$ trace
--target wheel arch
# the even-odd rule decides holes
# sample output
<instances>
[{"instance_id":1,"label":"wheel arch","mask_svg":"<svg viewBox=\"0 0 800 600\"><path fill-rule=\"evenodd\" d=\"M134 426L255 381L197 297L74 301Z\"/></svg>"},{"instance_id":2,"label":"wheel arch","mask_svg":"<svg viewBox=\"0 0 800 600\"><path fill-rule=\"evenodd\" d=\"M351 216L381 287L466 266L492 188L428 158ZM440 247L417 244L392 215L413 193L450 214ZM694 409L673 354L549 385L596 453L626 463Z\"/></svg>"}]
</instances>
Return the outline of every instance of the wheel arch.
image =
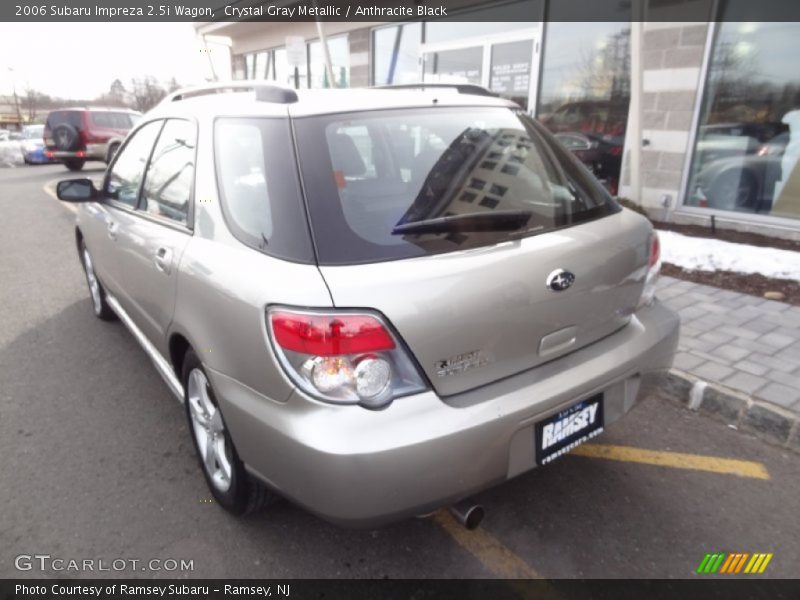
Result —
<instances>
[{"instance_id":1,"label":"wheel arch","mask_svg":"<svg viewBox=\"0 0 800 600\"><path fill-rule=\"evenodd\" d=\"M76 248L79 254L80 254L81 246L82 241L83 243L84 237L80 228L76 226L75 229L75 238Z\"/></svg>"},{"instance_id":2,"label":"wheel arch","mask_svg":"<svg viewBox=\"0 0 800 600\"><path fill-rule=\"evenodd\" d=\"M168 347L170 363L176 376L181 380L183 363L188 350L193 347L188 338L178 331L175 331L169 336Z\"/></svg>"},{"instance_id":3,"label":"wheel arch","mask_svg":"<svg viewBox=\"0 0 800 600\"><path fill-rule=\"evenodd\" d=\"M110 139L107 144L105 160L106 163L109 164L113 158L112 153L112 149L116 147L115 155L121 145L124 138L119 138L115 137Z\"/></svg>"}]
</instances>

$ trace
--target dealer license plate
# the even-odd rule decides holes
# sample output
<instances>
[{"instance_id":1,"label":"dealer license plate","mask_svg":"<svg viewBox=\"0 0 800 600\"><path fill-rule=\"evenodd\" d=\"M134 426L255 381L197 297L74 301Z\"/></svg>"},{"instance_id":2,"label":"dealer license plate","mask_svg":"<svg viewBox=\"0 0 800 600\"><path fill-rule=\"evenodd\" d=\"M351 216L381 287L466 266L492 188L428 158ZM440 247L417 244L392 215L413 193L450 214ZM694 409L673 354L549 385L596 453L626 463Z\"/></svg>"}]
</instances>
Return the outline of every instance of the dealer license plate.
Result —
<instances>
[{"instance_id":1,"label":"dealer license plate","mask_svg":"<svg viewBox=\"0 0 800 600\"><path fill-rule=\"evenodd\" d=\"M603 395L599 394L582 401L536 424L536 460L538 465L547 464L603 431Z\"/></svg>"}]
</instances>

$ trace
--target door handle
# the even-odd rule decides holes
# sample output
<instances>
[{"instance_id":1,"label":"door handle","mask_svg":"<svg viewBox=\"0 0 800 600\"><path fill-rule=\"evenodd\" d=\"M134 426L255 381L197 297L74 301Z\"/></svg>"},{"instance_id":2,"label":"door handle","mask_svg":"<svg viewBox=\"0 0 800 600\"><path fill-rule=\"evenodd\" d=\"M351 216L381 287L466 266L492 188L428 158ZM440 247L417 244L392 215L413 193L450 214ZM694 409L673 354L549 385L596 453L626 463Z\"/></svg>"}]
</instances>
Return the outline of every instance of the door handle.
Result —
<instances>
[{"instance_id":1,"label":"door handle","mask_svg":"<svg viewBox=\"0 0 800 600\"><path fill-rule=\"evenodd\" d=\"M155 253L154 260L155 265L158 270L166 274L170 273L172 261L172 250L161 246Z\"/></svg>"},{"instance_id":2,"label":"door handle","mask_svg":"<svg viewBox=\"0 0 800 600\"><path fill-rule=\"evenodd\" d=\"M112 240L116 240L118 232L119 226L116 222L112 220L107 220L107 229L108 237Z\"/></svg>"}]
</instances>

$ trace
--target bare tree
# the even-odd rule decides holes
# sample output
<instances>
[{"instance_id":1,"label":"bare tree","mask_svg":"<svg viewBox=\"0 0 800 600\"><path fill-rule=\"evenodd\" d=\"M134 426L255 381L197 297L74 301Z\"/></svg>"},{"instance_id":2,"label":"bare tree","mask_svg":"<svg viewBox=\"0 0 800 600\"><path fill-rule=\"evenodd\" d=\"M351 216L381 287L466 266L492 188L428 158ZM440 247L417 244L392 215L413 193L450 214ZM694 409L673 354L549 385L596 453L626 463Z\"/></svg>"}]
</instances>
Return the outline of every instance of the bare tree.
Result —
<instances>
[{"instance_id":1,"label":"bare tree","mask_svg":"<svg viewBox=\"0 0 800 600\"><path fill-rule=\"evenodd\" d=\"M108 93L108 97L111 102L116 105L125 105L126 96L127 92L121 80L117 78L112 83Z\"/></svg>"},{"instance_id":2,"label":"bare tree","mask_svg":"<svg viewBox=\"0 0 800 600\"><path fill-rule=\"evenodd\" d=\"M48 96L37 91L28 86L26 86L24 93L21 98L21 103L27 115L28 122L34 122L41 111L47 108L52 103L52 99Z\"/></svg>"},{"instance_id":3,"label":"bare tree","mask_svg":"<svg viewBox=\"0 0 800 600\"><path fill-rule=\"evenodd\" d=\"M131 91L133 107L142 112L146 112L155 106L166 95L166 91L162 88L154 77L150 76L146 76L140 79L134 78L131 82Z\"/></svg>"}]
</instances>

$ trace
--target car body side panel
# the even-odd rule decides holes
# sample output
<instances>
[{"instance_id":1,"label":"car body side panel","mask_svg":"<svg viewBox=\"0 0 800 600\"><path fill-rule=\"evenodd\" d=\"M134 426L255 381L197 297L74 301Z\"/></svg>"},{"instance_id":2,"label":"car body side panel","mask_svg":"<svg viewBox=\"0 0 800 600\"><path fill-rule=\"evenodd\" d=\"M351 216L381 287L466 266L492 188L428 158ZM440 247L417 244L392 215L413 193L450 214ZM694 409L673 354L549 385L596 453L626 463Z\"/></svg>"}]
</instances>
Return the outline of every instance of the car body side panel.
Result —
<instances>
[{"instance_id":1,"label":"car body side panel","mask_svg":"<svg viewBox=\"0 0 800 600\"><path fill-rule=\"evenodd\" d=\"M77 224L92 257L95 271L104 287L114 295L121 298L125 296L125 289L120 266L119 255L116 241L109 232L109 223L114 222L123 211L104 203L96 202L80 203L78 210Z\"/></svg>"},{"instance_id":2,"label":"car body side panel","mask_svg":"<svg viewBox=\"0 0 800 600\"><path fill-rule=\"evenodd\" d=\"M177 285L178 266L185 247L191 237L191 233L159 223L139 213L120 211L117 217L118 229L116 248L119 269L123 280L124 294L120 299L131 317L144 334L163 356L168 356L167 332L173 315ZM158 258L157 254L163 250L165 259Z\"/></svg>"},{"instance_id":3,"label":"car body side panel","mask_svg":"<svg viewBox=\"0 0 800 600\"><path fill-rule=\"evenodd\" d=\"M196 237L191 239L182 257L174 322L171 333L180 333L189 340L205 365L239 381L250 388L264 391L275 401L286 401L293 387L284 374L271 349L266 327L266 307L271 304L331 307L330 296L316 266L291 263L267 256L239 244L220 244Z\"/></svg>"}]
</instances>

